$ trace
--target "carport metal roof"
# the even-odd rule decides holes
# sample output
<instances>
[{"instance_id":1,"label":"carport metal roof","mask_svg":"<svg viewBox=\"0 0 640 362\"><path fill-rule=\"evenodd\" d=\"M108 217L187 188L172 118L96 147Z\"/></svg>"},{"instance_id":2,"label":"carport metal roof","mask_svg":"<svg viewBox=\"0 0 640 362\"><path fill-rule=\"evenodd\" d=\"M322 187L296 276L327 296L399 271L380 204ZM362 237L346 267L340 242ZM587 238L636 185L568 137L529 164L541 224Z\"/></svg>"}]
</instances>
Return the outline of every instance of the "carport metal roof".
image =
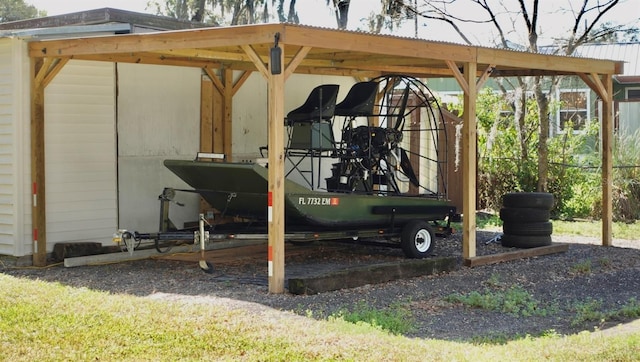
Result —
<instances>
[{"instance_id":1,"label":"carport metal roof","mask_svg":"<svg viewBox=\"0 0 640 362\"><path fill-rule=\"evenodd\" d=\"M612 75L623 73L623 62L548 55L355 32L286 24L253 25L57 40L35 40L30 42L28 50L33 66L31 127L32 131L32 179L34 187L33 221L34 229L34 265L44 265L46 252L44 169L44 89L69 59L200 67L205 71L224 95L227 108L223 139L225 154L230 157L231 123L230 99L251 72L258 71L268 83L269 183L271 218L269 225L269 292L280 293L284 291L284 126L284 83L292 73L352 76L362 78L392 73L408 74L418 77L454 77L464 91L463 162L463 255L466 260L475 257L476 163L470 161L476 159L476 91L489 76L578 75L603 99L602 141L603 149L603 245L611 245L612 205L611 201L612 145ZM245 71L235 84L227 80L220 81L215 74L216 69ZM282 73L271 72L270 48L280 47L279 61L282 66Z\"/></svg>"}]
</instances>

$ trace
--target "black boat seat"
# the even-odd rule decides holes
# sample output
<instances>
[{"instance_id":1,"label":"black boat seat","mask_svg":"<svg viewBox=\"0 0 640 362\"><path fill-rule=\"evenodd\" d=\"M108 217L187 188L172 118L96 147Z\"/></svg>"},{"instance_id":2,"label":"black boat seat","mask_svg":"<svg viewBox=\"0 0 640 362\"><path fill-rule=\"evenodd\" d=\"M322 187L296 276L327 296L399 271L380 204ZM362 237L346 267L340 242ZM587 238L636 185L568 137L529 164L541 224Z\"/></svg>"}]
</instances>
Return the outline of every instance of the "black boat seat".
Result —
<instances>
[{"instance_id":1,"label":"black boat seat","mask_svg":"<svg viewBox=\"0 0 640 362\"><path fill-rule=\"evenodd\" d=\"M372 81L365 82L358 82L353 85L346 96L343 101L336 105L334 115L343 116L355 117L360 116L372 116L377 92L378 90L378 82Z\"/></svg>"},{"instance_id":2,"label":"black boat seat","mask_svg":"<svg viewBox=\"0 0 640 362\"><path fill-rule=\"evenodd\" d=\"M324 84L313 89L303 105L289 112L286 117L286 121L289 126L296 122L318 122L322 120L330 120L334 115L339 85L333 84Z\"/></svg>"}]
</instances>

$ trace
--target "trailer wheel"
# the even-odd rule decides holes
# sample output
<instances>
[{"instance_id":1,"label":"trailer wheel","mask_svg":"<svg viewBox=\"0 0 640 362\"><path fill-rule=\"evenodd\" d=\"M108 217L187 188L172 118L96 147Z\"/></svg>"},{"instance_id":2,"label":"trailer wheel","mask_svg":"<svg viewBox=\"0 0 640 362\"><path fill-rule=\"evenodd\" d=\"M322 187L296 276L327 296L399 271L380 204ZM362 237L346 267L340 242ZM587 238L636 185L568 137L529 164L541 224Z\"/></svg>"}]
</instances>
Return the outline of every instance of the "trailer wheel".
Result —
<instances>
[{"instance_id":1,"label":"trailer wheel","mask_svg":"<svg viewBox=\"0 0 640 362\"><path fill-rule=\"evenodd\" d=\"M435 245L435 238L433 230L427 222L420 220L413 220L406 224L402 230L400 242L402 250L407 257L412 258L423 258L429 255L432 251Z\"/></svg>"}]
</instances>

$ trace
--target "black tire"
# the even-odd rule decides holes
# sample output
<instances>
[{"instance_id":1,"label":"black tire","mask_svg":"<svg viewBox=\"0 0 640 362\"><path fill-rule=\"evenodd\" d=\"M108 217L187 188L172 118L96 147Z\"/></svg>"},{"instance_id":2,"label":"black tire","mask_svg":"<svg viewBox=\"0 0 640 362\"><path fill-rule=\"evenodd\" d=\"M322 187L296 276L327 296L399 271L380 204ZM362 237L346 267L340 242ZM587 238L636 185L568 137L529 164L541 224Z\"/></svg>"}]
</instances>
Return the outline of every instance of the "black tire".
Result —
<instances>
[{"instance_id":1,"label":"black tire","mask_svg":"<svg viewBox=\"0 0 640 362\"><path fill-rule=\"evenodd\" d=\"M550 235L544 236L519 235L503 234L501 238L501 242L502 246L506 247L527 248L531 248L551 245L552 240Z\"/></svg>"},{"instance_id":2,"label":"black tire","mask_svg":"<svg viewBox=\"0 0 640 362\"><path fill-rule=\"evenodd\" d=\"M544 222L549 221L550 217L550 211L537 208L509 208L505 207L500 210L500 219L505 222L526 223Z\"/></svg>"},{"instance_id":3,"label":"black tire","mask_svg":"<svg viewBox=\"0 0 640 362\"><path fill-rule=\"evenodd\" d=\"M552 193L536 192L519 192L517 193L508 193L503 196L503 207L510 208L534 208L546 210L550 210L553 206L554 202L554 197Z\"/></svg>"},{"instance_id":4,"label":"black tire","mask_svg":"<svg viewBox=\"0 0 640 362\"><path fill-rule=\"evenodd\" d=\"M400 240L401 247L405 255L409 258L423 258L429 255L432 251L435 245L435 235L428 222L421 220L412 220L403 227Z\"/></svg>"},{"instance_id":5,"label":"black tire","mask_svg":"<svg viewBox=\"0 0 640 362\"><path fill-rule=\"evenodd\" d=\"M553 230L553 224L550 222L538 222L526 223L504 222L503 225L503 230L505 234L518 235L543 236L547 236L552 234Z\"/></svg>"}]
</instances>

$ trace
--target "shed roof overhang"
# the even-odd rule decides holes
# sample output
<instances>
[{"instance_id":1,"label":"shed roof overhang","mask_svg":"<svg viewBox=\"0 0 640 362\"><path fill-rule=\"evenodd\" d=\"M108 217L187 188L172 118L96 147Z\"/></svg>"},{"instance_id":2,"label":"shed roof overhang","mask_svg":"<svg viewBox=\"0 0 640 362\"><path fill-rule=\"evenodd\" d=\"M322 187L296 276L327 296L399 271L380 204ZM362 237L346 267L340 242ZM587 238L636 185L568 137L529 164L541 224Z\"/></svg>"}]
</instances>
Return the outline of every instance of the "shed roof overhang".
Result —
<instances>
[{"instance_id":1,"label":"shed roof overhang","mask_svg":"<svg viewBox=\"0 0 640 362\"><path fill-rule=\"evenodd\" d=\"M281 293L284 289L284 143L282 130L284 114L284 82L292 73L352 76L365 78L386 74L405 74L420 77L454 77L464 91L463 164L463 256L468 260L475 257L475 211L476 139L475 100L478 88L489 76L579 75L603 100L603 130L602 134L603 164L603 244L611 245L612 220L611 185L612 162L611 151L613 129L612 124L612 75L623 73L623 62L538 54L389 36L385 36L288 24L265 24L259 25L238 26L58 40L33 40L28 49L34 68L32 91L32 176L34 187L34 203L32 214L34 229L34 265L46 264L46 241L44 204L44 88L69 59L202 67L209 75L211 69L258 71L268 82L269 201L269 291ZM283 69L282 73L270 71L270 50L276 42L281 51L279 59Z\"/></svg>"},{"instance_id":2,"label":"shed roof overhang","mask_svg":"<svg viewBox=\"0 0 640 362\"><path fill-rule=\"evenodd\" d=\"M477 63L478 75L489 69L492 76L566 75L587 74L622 74L623 62L548 55L406 38L288 24L262 24L242 26L205 28L199 29L72 39L32 41L29 46L29 56L34 57L48 57L217 68L222 67L239 70L256 70L253 55L246 52L248 46L266 64L269 58L269 50L274 44L276 34L279 34L279 44L284 47L284 63L298 62L295 73L342 75L367 77L388 73L401 73L421 77L454 77L454 64L459 70L465 62Z\"/></svg>"}]
</instances>

